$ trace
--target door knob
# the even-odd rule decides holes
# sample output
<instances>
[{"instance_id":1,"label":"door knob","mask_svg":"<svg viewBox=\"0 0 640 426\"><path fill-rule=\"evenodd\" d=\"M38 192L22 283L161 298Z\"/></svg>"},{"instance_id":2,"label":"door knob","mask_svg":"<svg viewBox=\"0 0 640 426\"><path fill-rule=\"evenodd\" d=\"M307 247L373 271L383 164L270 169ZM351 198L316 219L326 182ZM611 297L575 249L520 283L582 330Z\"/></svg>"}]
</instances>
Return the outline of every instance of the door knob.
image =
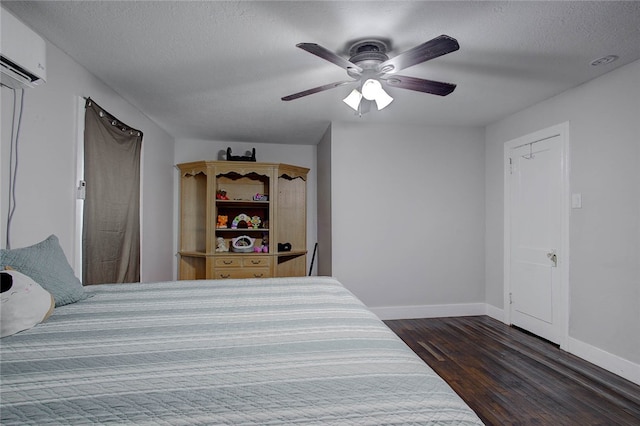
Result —
<instances>
[{"instance_id":1,"label":"door knob","mask_svg":"<svg viewBox=\"0 0 640 426\"><path fill-rule=\"evenodd\" d=\"M547 257L553 262L553 267L557 267L557 256L554 249L551 252L547 253Z\"/></svg>"}]
</instances>

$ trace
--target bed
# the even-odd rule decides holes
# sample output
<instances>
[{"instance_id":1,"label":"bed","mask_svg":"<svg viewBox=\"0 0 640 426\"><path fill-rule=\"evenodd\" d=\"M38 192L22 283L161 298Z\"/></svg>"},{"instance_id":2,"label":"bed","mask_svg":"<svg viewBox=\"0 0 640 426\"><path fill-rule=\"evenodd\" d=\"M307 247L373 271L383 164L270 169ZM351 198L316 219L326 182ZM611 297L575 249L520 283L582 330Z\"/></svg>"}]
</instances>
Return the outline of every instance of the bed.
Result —
<instances>
[{"instance_id":1,"label":"bed","mask_svg":"<svg viewBox=\"0 0 640 426\"><path fill-rule=\"evenodd\" d=\"M211 424L236 425L318 424L361 425L403 424L480 425L481 421L451 388L337 280L326 276L251 280L185 281L159 283L98 285L85 288L88 298L58 307L44 323L0 340L2 425L25 424Z\"/></svg>"}]
</instances>

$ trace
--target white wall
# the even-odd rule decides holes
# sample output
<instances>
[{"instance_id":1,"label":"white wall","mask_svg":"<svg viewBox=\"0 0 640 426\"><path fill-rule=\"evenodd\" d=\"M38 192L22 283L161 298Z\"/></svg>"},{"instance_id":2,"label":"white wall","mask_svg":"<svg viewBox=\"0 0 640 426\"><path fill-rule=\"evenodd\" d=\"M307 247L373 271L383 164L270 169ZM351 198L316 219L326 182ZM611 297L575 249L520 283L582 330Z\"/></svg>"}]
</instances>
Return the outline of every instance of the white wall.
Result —
<instances>
[{"instance_id":1,"label":"white wall","mask_svg":"<svg viewBox=\"0 0 640 426\"><path fill-rule=\"evenodd\" d=\"M427 316L426 312L433 305L465 305L484 306L484 136L481 128L415 127L333 122L331 138L332 245L332 272L336 277L379 315L387 318L396 317Z\"/></svg>"},{"instance_id":2,"label":"white wall","mask_svg":"<svg viewBox=\"0 0 640 426\"><path fill-rule=\"evenodd\" d=\"M166 280L172 277L171 263L173 236L170 231L173 221L173 171L172 167L173 139L148 118L60 50L47 42L48 81L41 86L26 90L19 149L19 163L16 192L17 206L11 229L11 248L17 248L37 243L51 234L56 234L69 261L73 265L75 245L75 214L77 107L79 96L91 97L101 106L131 126L144 132L142 161L142 235L141 280L146 281ZM1 246L5 246L9 161L13 93L10 89L2 88L2 105L0 209L2 220L1 232L2 237Z\"/></svg>"},{"instance_id":3,"label":"white wall","mask_svg":"<svg viewBox=\"0 0 640 426\"><path fill-rule=\"evenodd\" d=\"M317 194L316 145L258 144L235 142L213 141L189 139L177 139L175 147L174 164L195 161L205 160L209 161L226 159L226 147L231 147L232 155L244 155L256 147L256 158L258 162L277 163L284 163L309 168L307 183L307 267L305 271L309 271L314 245L317 240ZM174 206L174 214L176 219L174 223L174 256L178 249L178 207L179 193L178 170L174 166L174 182L173 191L176 202ZM174 261L174 276L177 276L177 257ZM317 275L317 264L315 264L312 275Z\"/></svg>"},{"instance_id":4,"label":"white wall","mask_svg":"<svg viewBox=\"0 0 640 426\"><path fill-rule=\"evenodd\" d=\"M640 61L637 61L486 127L486 300L490 304L503 309L503 280L502 267L503 245L503 186L502 163L504 143L517 137L566 121L570 121L570 183L572 192L582 194L583 208L572 210L570 224L569 349L597 363L599 358L611 355L636 364L627 367L637 369L631 376L640 379L640 297ZM624 375L630 371L616 371Z\"/></svg>"}]
</instances>

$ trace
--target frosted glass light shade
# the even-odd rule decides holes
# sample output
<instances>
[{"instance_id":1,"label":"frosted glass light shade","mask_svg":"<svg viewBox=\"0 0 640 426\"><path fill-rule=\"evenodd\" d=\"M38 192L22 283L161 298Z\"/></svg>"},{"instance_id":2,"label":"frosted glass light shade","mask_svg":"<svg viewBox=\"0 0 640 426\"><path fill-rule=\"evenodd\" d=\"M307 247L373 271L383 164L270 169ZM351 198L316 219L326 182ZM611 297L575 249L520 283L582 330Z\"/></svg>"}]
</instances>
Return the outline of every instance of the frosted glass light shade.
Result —
<instances>
[{"instance_id":1,"label":"frosted glass light shade","mask_svg":"<svg viewBox=\"0 0 640 426\"><path fill-rule=\"evenodd\" d=\"M362 94L356 89L354 89L347 97L343 99L343 103L344 102L349 106L356 111L358 111L359 105L362 98Z\"/></svg>"},{"instance_id":2,"label":"frosted glass light shade","mask_svg":"<svg viewBox=\"0 0 640 426\"><path fill-rule=\"evenodd\" d=\"M370 100L374 100L379 111L390 104L393 100L393 98L385 92L381 85L380 81L373 79L369 79L364 82L362 89L362 95L365 99Z\"/></svg>"},{"instance_id":3,"label":"frosted glass light shade","mask_svg":"<svg viewBox=\"0 0 640 426\"><path fill-rule=\"evenodd\" d=\"M362 89L362 95L365 99L370 100L375 100L379 92L383 90L379 81L373 79L369 79L364 82Z\"/></svg>"},{"instance_id":4,"label":"frosted glass light shade","mask_svg":"<svg viewBox=\"0 0 640 426\"><path fill-rule=\"evenodd\" d=\"M362 98L372 101L376 101L377 110L381 110L390 104L393 100L393 98L385 92L378 80L372 79L367 79L362 86L362 94L355 88L343 101L358 113Z\"/></svg>"},{"instance_id":5,"label":"frosted glass light shade","mask_svg":"<svg viewBox=\"0 0 640 426\"><path fill-rule=\"evenodd\" d=\"M378 110L381 110L390 104L393 100L393 98L389 95L382 89L380 89L380 92L377 96L375 100Z\"/></svg>"}]
</instances>

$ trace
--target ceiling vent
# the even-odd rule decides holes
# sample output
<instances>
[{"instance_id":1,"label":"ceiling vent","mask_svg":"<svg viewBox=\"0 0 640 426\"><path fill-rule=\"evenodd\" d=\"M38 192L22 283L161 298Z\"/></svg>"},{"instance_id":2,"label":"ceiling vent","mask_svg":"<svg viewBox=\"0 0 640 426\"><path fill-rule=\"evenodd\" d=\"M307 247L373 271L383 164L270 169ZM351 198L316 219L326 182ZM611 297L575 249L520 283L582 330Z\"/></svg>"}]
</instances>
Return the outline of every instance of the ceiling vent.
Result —
<instances>
[{"instance_id":1,"label":"ceiling vent","mask_svg":"<svg viewBox=\"0 0 640 426\"><path fill-rule=\"evenodd\" d=\"M4 85L18 89L36 86L46 81L46 45L43 39L6 10L3 7L0 11L1 26L0 51L0 82Z\"/></svg>"}]
</instances>

